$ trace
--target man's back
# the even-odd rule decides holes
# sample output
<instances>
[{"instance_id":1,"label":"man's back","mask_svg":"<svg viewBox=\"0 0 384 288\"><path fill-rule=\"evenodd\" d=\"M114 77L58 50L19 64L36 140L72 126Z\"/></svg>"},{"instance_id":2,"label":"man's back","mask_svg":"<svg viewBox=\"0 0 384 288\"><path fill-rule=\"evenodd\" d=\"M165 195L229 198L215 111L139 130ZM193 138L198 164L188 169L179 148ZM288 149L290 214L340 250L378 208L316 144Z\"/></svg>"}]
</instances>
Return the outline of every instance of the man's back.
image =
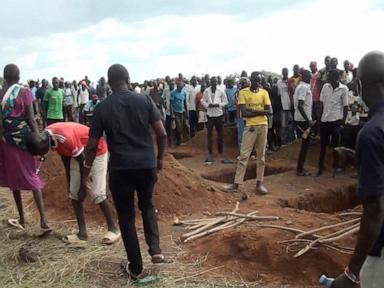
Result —
<instances>
[{"instance_id":1,"label":"man's back","mask_svg":"<svg viewBox=\"0 0 384 288\"><path fill-rule=\"evenodd\" d=\"M124 92L114 93L104 101L99 104L95 109L92 121L90 136L96 138L100 137L105 132L111 156L110 161L110 171L138 169L148 169L156 167L156 161L153 144L150 132L150 125L155 122L161 119L160 113L149 96L140 95L133 92L128 91Z\"/></svg>"}]
</instances>

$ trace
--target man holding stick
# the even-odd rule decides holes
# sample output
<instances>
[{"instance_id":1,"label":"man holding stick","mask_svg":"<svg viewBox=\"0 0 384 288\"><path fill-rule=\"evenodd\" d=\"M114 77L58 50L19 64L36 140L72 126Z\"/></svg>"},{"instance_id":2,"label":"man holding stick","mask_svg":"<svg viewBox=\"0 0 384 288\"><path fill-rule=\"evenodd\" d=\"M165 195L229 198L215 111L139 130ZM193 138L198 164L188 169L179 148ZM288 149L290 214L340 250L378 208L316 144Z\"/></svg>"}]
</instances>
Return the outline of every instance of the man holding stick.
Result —
<instances>
[{"instance_id":1,"label":"man holding stick","mask_svg":"<svg viewBox=\"0 0 384 288\"><path fill-rule=\"evenodd\" d=\"M363 214L361 219L360 230L354 253L347 267L345 268L344 273L337 277L332 284L331 288L342 288L357 287L361 278L361 288L384 287L384 174L384 63L384 53L380 52L370 52L362 58L359 64L358 73L358 90L363 102L370 108L369 119L360 133L358 140L356 152L357 164L359 175L358 193L363 203Z\"/></svg>"}]
</instances>

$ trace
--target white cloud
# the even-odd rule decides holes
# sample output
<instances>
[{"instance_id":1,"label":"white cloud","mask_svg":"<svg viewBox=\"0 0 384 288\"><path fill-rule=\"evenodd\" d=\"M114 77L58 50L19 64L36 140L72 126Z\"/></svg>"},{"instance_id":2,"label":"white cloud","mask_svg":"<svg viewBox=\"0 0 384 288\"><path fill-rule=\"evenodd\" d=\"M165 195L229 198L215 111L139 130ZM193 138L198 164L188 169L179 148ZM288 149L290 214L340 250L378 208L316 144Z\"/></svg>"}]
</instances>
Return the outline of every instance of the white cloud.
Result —
<instances>
[{"instance_id":1,"label":"white cloud","mask_svg":"<svg viewBox=\"0 0 384 288\"><path fill-rule=\"evenodd\" d=\"M348 58L356 65L361 57L370 50L384 50L384 41L379 37L373 35L374 31L383 26L384 10L371 10L372 1L340 0L320 0L312 3L266 16L258 15L256 9L254 19L234 15L212 14L189 16L167 15L149 18L142 21L131 23L120 22L114 19L107 19L86 28L73 32L26 38L16 43L9 39L1 39L0 56L0 66L13 61L21 67L23 79L62 76L69 80L82 78L85 74L95 80L106 74L109 65L116 63L124 64L130 72L132 80L136 81L168 75L175 76L179 71L186 75L207 73L224 75L234 72L258 70L268 70L279 72L284 66L291 68L295 64L306 66L314 59L322 66L324 56L328 54L339 58L339 63Z\"/></svg>"}]
</instances>

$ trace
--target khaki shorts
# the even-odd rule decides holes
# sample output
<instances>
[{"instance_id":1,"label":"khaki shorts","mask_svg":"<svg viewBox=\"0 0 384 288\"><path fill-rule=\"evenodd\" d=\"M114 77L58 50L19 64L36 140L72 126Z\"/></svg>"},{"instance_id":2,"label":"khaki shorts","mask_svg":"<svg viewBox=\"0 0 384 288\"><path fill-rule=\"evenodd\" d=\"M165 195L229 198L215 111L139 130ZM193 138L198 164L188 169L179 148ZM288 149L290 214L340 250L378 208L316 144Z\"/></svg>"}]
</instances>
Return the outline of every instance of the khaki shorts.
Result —
<instances>
[{"instance_id":1,"label":"khaki shorts","mask_svg":"<svg viewBox=\"0 0 384 288\"><path fill-rule=\"evenodd\" d=\"M90 173L91 180L90 194L92 202L96 204L100 204L102 202L107 199L106 193L107 177L108 157L108 153L97 156L94 161ZM70 165L70 199L78 200L78 192L80 188L81 182L80 168L78 160L72 157Z\"/></svg>"}]
</instances>

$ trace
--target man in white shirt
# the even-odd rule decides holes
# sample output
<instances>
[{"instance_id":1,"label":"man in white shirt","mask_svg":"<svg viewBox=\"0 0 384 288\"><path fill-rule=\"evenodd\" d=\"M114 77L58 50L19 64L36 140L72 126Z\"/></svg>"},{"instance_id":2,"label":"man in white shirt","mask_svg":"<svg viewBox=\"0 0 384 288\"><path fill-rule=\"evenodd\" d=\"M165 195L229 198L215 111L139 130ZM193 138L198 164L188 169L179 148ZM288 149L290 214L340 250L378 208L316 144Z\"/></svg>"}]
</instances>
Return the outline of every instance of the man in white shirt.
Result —
<instances>
[{"instance_id":1,"label":"man in white shirt","mask_svg":"<svg viewBox=\"0 0 384 288\"><path fill-rule=\"evenodd\" d=\"M320 130L320 139L321 145L319 163L319 170L317 175L321 176L324 170L324 163L326 151L326 147L330 145L334 148L339 146L340 142L340 129L345 123L348 112L348 89L346 85L340 83L340 75L339 70L333 69L328 72L328 82L323 87L320 96L320 101L322 104L322 108Z\"/></svg>"},{"instance_id":2,"label":"man in white shirt","mask_svg":"<svg viewBox=\"0 0 384 288\"><path fill-rule=\"evenodd\" d=\"M348 61L350 60L345 60L343 64L344 70L341 78L341 82L345 85L348 85L353 79L353 74L351 70L351 68L352 64Z\"/></svg>"},{"instance_id":3,"label":"man in white shirt","mask_svg":"<svg viewBox=\"0 0 384 288\"><path fill-rule=\"evenodd\" d=\"M81 87L79 88L78 95L79 113L79 123L81 124L85 124L85 120L83 111L84 107L88 102L90 99L90 97L88 87L85 81L82 81L81 83Z\"/></svg>"},{"instance_id":4,"label":"man in white shirt","mask_svg":"<svg viewBox=\"0 0 384 288\"><path fill-rule=\"evenodd\" d=\"M310 82L312 76L310 70L304 70L302 76L302 80L296 88L294 94L294 107L295 109L294 118L297 130L297 135L302 138L302 142L297 165L297 176L310 176L310 174L304 170L304 165L309 147L310 142L309 137L310 128L313 124L312 119L312 107L313 103L311 87Z\"/></svg>"},{"instance_id":5,"label":"man in white shirt","mask_svg":"<svg viewBox=\"0 0 384 288\"><path fill-rule=\"evenodd\" d=\"M166 75L165 80L164 89L162 95L163 102L165 107L165 116L166 114L165 122L165 126L167 134L168 140L168 147L171 147L172 143L172 122L170 98L171 93L174 89L174 84L168 75L167 77Z\"/></svg>"},{"instance_id":6,"label":"man in white shirt","mask_svg":"<svg viewBox=\"0 0 384 288\"><path fill-rule=\"evenodd\" d=\"M291 109L292 109L292 104L289 96L288 81L288 69L283 67L282 72L282 79L278 80L277 85L278 91L279 97L280 95L282 105L282 109L280 119L280 128L279 126L280 136L279 134L282 144L282 145L286 145L291 142L292 138L291 134L293 134L293 126L292 128L293 117Z\"/></svg>"},{"instance_id":7,"label":"man in white shirt","mask_svg":"<svg viewBox=\"0 0 384 288\"><path fill-rule=\"evenodd\" d=\"M218 152L221 156L223 153L223 126L224 116L223 109L228 103L227 97L224 91L217 86L218 82L216 77L211 77L211 86L204 91L204 95L202 99L202 104L207 110L207 116L208 120L207 125L208 134L207 132L208 148L208 157L205 163L209 165L213 163L213 146L212 139L213 127L215 127L217 135Z\"/></svg>"},{"instance_id":8,"label":"man in white shirt","mask_svg":"<svg viewBox=\"0 0 384 288\"><path fill-rule=\"evenodd\" d=\"M197 83L196 76L193 76L190 81L190 85L186 86L187 98L188 108L189 118L190 134L190 138L194 137L197 130L198 120L198 115L196 107L196 96L199 91L200 91L200 87Z\"/></svg>"}]
</instances>

